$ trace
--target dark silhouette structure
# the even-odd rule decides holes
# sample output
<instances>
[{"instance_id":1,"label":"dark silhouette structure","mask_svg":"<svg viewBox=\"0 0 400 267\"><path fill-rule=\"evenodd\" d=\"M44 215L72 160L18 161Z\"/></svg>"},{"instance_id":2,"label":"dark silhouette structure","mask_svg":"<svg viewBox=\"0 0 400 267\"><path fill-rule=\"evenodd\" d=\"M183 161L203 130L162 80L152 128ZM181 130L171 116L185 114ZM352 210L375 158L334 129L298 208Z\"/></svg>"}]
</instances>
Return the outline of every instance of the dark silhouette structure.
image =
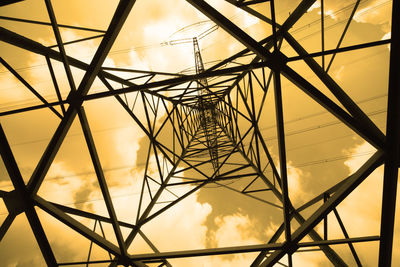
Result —
<instances>
[{"instance_id":1,"label":"dark silhouette structure","mask_svg":"<svg viewBox=\"0 0 400 267\"><path fill-rule=\"evenodd\" d=\"M316 1L302 0L281 25L275 21L275 0L225 0L230 4L271 25L272 35L258 41L204 0L186 0L195 8L246 47L243 50L209 67L205 67L197 38L193 38L195 72L191 74L170 73L103 67L104 62L134 4L135 0L120 0L106 31L58 24L50 0L44 0L51 23L1 16L1 20L47 25L52 28L58 45L54 50L4 27L0 28L0 41L45 57L58 100L50 103L42 96L7 63L3 54L0 63L33 93L43 103L0 112L0 117L42 109L49 109L61 120L27 184L25 184L4 131L0 127L0 154L15 190L0 192L9 214L0 228L0 241L4 236L17 215L25 213L47 265L52 266L105 263L129 266L171 266L168 259L175 258L254 252L259 252L251 266L274 266L284 257L288 257L288 265L292 266L292 255L299 250L312 247L322 252L334 266L363 265L353 244L360 242L379 242L379 266L391 266L397 181L399 164L400 108L400 33L399 24L400 4L398 0L393 1L392 38L342 47L342 41L359 5L359 0L352 4L352 11L336 48L328 50L324 49L324 27L321 28L322 51L309 54L289 31ZM294 207L289 194L281 81L282 75L346 126L376 148L376 152L354 173L300 207ZM229 187L228 181L241 180L241 188L230 188L238 193L257 200L272 208L281 210L283 221L268 243L264 244L166 252L160 252L142 230L144 225L187 197L210 184ZM137 218L127 223L118 219L83 104L87 101L113 97L147 136L150 144L142 184ZM77 119L80 123L108 214L103 216L49 201L41 197L38 191L72 124ZM390 64L386 135L327 72L337 53L390 44ZM384 178L380 236L350 237L336 207L374 171L384 164ZM90 261L90 251L86 262L57 262L36 210L41 209L110 253L110 259L102 261ZM87 64L66 54L60 31L61 26L97 32L102 39L91 61ZM274 93L276 125L280 166L275 162L259 126L260 116L266 95ZM337 100L334 101L292 68L289 63L303 61ZM100 226L107 224L111 225L117 241L117 245L82 224L71 215L92 219ZM70 89L69 95L63 98L50 60L60 61L64 66ZM137 236L141 236L155 253L130 255L127 250ZM345 238L341 239L329 239L327 232L327 214L334 214ZM192 185L191 189L160 205L162 194L180 185ZM142 113L146 119L144 123L124 95L135 92L143 105ZM334 248L335 244L347 244L354 262L346 262ZM88 92L97 77L107 90L93 93ZM71 67L83 70L85 74L79 84L75 84ZM284 40L297 55L288 57L279 49ZM148 168L151 156L155 159L157 177L153 177ZM127 79L114 73L120 72L138 74L142 79ZM311 212L311 216L305 217L301 213L319 203L318 207ZM270 9L264 14L254 7L262 3ZM324 235L319 234L315 228L320 222L324 222ZM169 143L159 140L168 128ZM129 235L124 239L120 227L130 228ZM245 58L249 61L245 64L230 64ZM325 58L333 54L331 62L325 64ZM191 174L192 178L182 177L183 172ZM162 118L158 114L162 108L166 110ZM269 194L269 198L264 198L257 193ZM307 236L313 240L308 242L302 240ZM114 82L123 86L116 89ZM316 61L322 56L322 65ZM149 184L157 188L150 191ZM1 5L13 4L11 0ZM322 26L325 19L321 16ZM257 188L251 187L257 182Z\"/></svg>"}]
</instances>

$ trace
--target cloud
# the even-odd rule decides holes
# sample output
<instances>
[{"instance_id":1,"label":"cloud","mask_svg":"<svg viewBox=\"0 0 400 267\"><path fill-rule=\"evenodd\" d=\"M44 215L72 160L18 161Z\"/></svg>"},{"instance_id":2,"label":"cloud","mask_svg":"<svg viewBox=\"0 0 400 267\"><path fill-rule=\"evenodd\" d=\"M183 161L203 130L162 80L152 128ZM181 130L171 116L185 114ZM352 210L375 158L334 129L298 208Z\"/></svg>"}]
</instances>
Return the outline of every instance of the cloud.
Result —
<instances>
[{"instance_id":1,"label":"cloud","mask_svg":"<svg viewBox=\"0 0 400 267\"><path fill-rule=\"evenodd\" d=\"M214 219L218 228L214 233L216 242L218 247L229 246L235 246L256 244L260 242L254 235L254 231L252 226L255 222L250 220L249 215L244 215L239 212L233 215L223 216L219 216Z\"/></svg>"},{"instance_id":2,"label":"cloud","mask_svg":"<svg viewBox=\"0 0 400 267\"><path fill-rule=\"evenodd\" d=\"M333 72L333 75L337 81L342 81L344 75L344 71L345 67L346 66L342 65L337 69L336 68Z\"/></svg>"},{"instance_id":3,"label":"cloud","mask_svg":"<svg viewBox=\"0 0 400 267\"><path fill-rule=\"evenodd\" d=\"M391 31L386 33L385 33L383 37L380 39L383 40L390 39L391 37ZM390 52L390 44L387 45L387 46Z\"/></svg>"},{"instance_id":4,"label":"cloud","mask_svg":"<svg viewBox=\"0 0 400 267\"><path fill-rule=\"evenodd\" d=\"M292 203L295 207L304 203L311 197L311 193L307 191L305 187L306 182L305 181L309 174L310 173L304 172L299 168L293 166L292 162L288 160L287 165L287 172L288 190L290 199ZM277 170L280 175L280 167L277 163Z\"/></svg>"},{"instance_id":5,"label":"cloud","mask_svg":"<svg viewBox=\"0 0 400 267\"><path fill-rule=\"evenodd\" d=\"M303 202L308 199L309 194L305 190L303 187L304 181L307 175L305 175L303 171L301 169L294 167L290 161L287 164L287 165L288 187L290 199L295 203L299 202Z\"/></svg>"},{"instance_id":6,"label":"cloud","mask_svg":"<svg viewBox=\"0 0 400 267\"><path fill-rule=\"evenodd\" d=\"M391 17L386 14L391 14L390 9L391 11L391 1L381 0L374 0L364 5L360 5L360 7L357 11L354 16L354 19L358 22L369 23L377 25L386 24L386 28L390 23L390 18Z\"/></svg>"},{"instance_id":7,"label":"cloud","mask_svg":"<svg viewBox=\"0 0 400 267\"><path fill-rule=\"evenodd\" d=\"M87 150L79 124L77 128L72 127L61 148L62 152L58 153L38 194L50 201L54 201L61 204L70 205L100 214L107 214L102 201L87 202L102 198L91 161L84 157ZM98 101L92 110L90 106L86 106L89 120L101 160L106 169L112 169L116 163L131 167L122 174L106 173L106 177L113 195L126 194L128 188L112 191L113 186L120 186L133 178L131 170L136 158L137 141L143 135L129 116L118 116L120 125L125 122L130 126L124 128L120 126L107 132L103 129L114 125L110 122L116 122L115 117L110 120L105 120L105 116L112 116L118 113L114 110L110 111L110 101L104 106ZM33 143L40 143L44 148L53 132L51 126L45 129L51 133L48 138L43 139L43 135L37 134L42 132L41 127L31 128L32 134L19 136L12 133L15 129L19 130L24 129L22 125L18 128L16 124L19 121L14 119L14 123L12 124L2 122L12 139L13 143L20 144L17 149L25 152L16 154L20 169L28 169L32 171L37 163L33 158L37 158L35 153L41 154L40 150L29 149ZM26 231L31 232L30 228L17 221L13 223L12 230L7 235L11 237L1 242L8 248L1 251L7 251L7 255L1 257L4 264L8 263L20 266L44 266L43 262L36 260L42 258L41 253L28 246L25 257L17 256L21 251L17 244L23 239L14 233L26 228ZM49 235L50 242L56 246L66 248L61 252L61 256L66 256L69 252L68 248L75 254L83 256L82 248L83 242L88 245L88 240L78 241L72 240L62 224L53 222L50 216L45 216L42 220L45 230ZM36 55L30 55L27 59L29 65L40 66L36 68L31 68L22 74L48 101L55 97L47 67L43 67L43 58ZM87 62L97 47L96 40L67 46L67 54ZM30 92L16 80L8 75L0 77L5 80L11 89L15 87L22 88L15 98L12 94L8 94L2 100L16 101L21 104L21 99L33 99ZM66 96L69 91L64 69L61 63L55 63L54 66L60 87ZM132 62L132 66L146 69L146 65L138 60L137 53L130 51L129 58ZM71 31L63 31L64 40L79 40L80 36ZM76 84L78 84L83 72L79 70L72 68ZM43 117L37 116L30 116L28 125L43 121ZM23 236L28 240L27 244L36 244L32 236ZM109 66L115 66L114 60L108 58L105 63ZM91 117L91 112L106 114L99 119L96 115ZM52 43L51 38L41 41L45 43ZM85 224L90 224L89 220L80 220ZM96 81L93 86L103 86ZM69 247L71 243L76 243L76 247ZM1 183L7 185L10 181ZM76 158L79 153L79 160ZM110 97L111 101L116 101ZM48 125L49 120L45 120ZM77 159L79 163L75 164ZM102 151L103 147L107 148Z\"/></svg>"},{"instance_id":8,"label":"cloud","mask_svg":"<svg viewBox=\"0 0 400 267\"><path fill-rule=\"evenodd\" d=\"M234 214L225 216L219 216L215 218L215 221L218 226L218 229L212 233L216 242L216 247L236 246L260 244L261 241L257 239L253 227L253 222L247 215L243 215L240 211ZM254 260L258 253L239 253L237 254L218 256L171 260L172 266L202 266L206 267L217 266L249 266L253 260ZM205 228L202 234L204 234L200 241L202 242L197 245L205 245ZM193 228L195 236L198 232Z\"/></svg>"},{"instance_id":9,"label":"cloud","mask_svg":"<svg viewBox=\"0 0 400 267\"><path fill-rule=\"evenodd\" d=\"M380 25L385 33L386 32L390 31L390 16L387 15L391 13L391 1L383 0L372 0L368 1L361 1L353 18L353 20L359 23L367 23L375 25ZM349 1L324 1L324 10L325 16L328 16L337 21L342 19L343 21L348 19L354 7L355 1L349 3ZM320 15L321 2L318 0L309 8L307 12L310 12L317 9Z\"/></svg>"},{"instance_id":10,"label":"cloud","mask_svg":"<svg viewBox=\"0 0 400 267\"><path fill-rule=\"evenodd\" d=\"M132 221L136 212L143 173L139 166L133 167L139 158L145 158L146 154L139 153L139 139L143 137L142 131L136 127L131 127L115 130L105 138L101 138L96 134L96 143L100 146L110 143L116 149L111 156L109 148L99 151L103 165L107 168L115 167L115 162L119 162L123 166L129 166L128 169L117 170L106 173L112 195L117 196L114 201L117 212L118 218ZM197 198L199 194L193 194L178 205L145 226L144 230L159 249L164 251L173 249L170 240L174 240L174 245L180 248L201 248L205 246L207 227L203 224L213 209L208 203L200 203ZM213 233L215 241L218 246L261 243L266 242L258 239L253 226L258 223L247 215L238 212L227 216L216 216L215 221L218 227ZM125 62L127 67L142 69L170 70L193 65L192 47L189 45L183 48L158 50L149 54L130 51ZM95 178L92 174L73 177L48 182L41 193L50 199L56 199L63 203L74 203L79 200L84 201L92 199L101 198L98 188L93 185ZM58 223L53 226L49 226L47 230L55 236L50 240L65 248L64 254L84 255L82 247L88 243L74 241L67 233L62 232ZM200 263L204 266L241 266L248 265L257 254L241 254L230 257L212 257ZM301 201L307 194L302 186L305 173L289 164L288 172L289 188L292 199ZM68 46L67 53L88 62L96 47L96 41L91 41L76 45ZM167 36L167 27L162 23L155 21L139 33L147 43L165 36L158 36L153 32L159 32ZM110 121L107 116L111 116L109 103L103 103L100 109L99 116L90 121L91 125L96 121L95 129L103 129ZM50 176L67 176L75 172L77 167L62 161L56 161ZM181 17L171 17L166 23L178 28L191 23L202 16L194 17L189 20L181 19L188 15L183 12L179 12ZM296 255L299 266L317 266L318 258L313 258L303 253ZM44 265L35 261L42 256L35 251L27 251L26 262L17 258L21 264ZM30 75L35 83L39 83L42 76L45 82L50 82L49 77L43 77L43 69L34 69ZM103 201L96 201L91 204L92 210L100 214L106 214ZM116 56L106 59L105 65L114 66L121 62ZM63 35L67 41L79 38L75 33L66 31ZM196 264L190 258L177 266L198 266L199 259ZM349 206L344 212L344 217L352 215L352 211L359 210ZM242 24L252 26L256 21L245 17ZM62 66L59 62L56 67L59 75L66 76ZM73 69L77 82L82 77L83 72ZM69 92L65 77L62 83L64 94ZM191 188L187 187L178 188L177 193L182 194ZM94 85L94 89L105 89L97 80ZM366 22L374 18L361 15L359 19ZM139 106L137 116L143 116L143 108ZM151 168L155 169L154 154L151 160ZM168 11L178 7L172 4L167 7ZM376 223L376 220L369 218L366 222ZM44 218L44 222L51 225L51 220ZM265 232L271 233L271 228L265 227ZM51 88L42 84L43 91ZM356 162L350 162L349 166L356 166ZM71 243L77 244L72 248L67 245ZM133 246L135 252L141 249ZM161 19L159 14L153 18ZM171 62L170 58L174 58L176 62ZM160 9L156 12L167 12ZM37 65L41 62L30 62ZM169 198L163 196L163 201ZM231 47L230 42L225 45ZM121 85L112 83L116 87ZM22 98L18 94L17 99Z\"/></svg>"},{"instance_id":11,"label":"cloud","mask_svg":"<svg viewBox=\"0 0 400 267\"><path fill-rule=\"evenodd\" d=\"M156 245L160 251L164 251L183 250L204 248L205 242L205 235L207 228L203 225L206 218L211 211L211 207L208 203L202 204L197 201L197 194L193 194L178 204L166 211L143 227L143 230Z\"/></svg>"},{"instance_id":12,"label":"cloud","mask_svg":"<svg viewBox=\"0 0 400 267\"><path fill-rule=\"evenodd\" d=\"M308 12L310 12L314 10L315 9L319 9L321 6L320 1L315 1L307 11Z\"/></svg>"}]
</instances>

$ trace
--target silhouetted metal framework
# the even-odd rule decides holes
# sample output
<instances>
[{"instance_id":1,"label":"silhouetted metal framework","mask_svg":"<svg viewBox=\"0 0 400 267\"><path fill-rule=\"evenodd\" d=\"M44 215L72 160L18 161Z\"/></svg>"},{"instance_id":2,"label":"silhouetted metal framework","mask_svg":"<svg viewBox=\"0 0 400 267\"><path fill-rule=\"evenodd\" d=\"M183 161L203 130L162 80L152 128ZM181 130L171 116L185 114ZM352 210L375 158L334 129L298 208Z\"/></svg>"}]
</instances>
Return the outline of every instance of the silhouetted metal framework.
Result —
<instances>
[{"instance_id":1,"label":"silhouetted metal framework","mask_svg":"<svg viewBox=\"0 0 400 267\"><path fill-rule=\"evenodd\" d=\"M0 112L0 117L40 109L49 109L61 120L27 185L23 180L4 131L0 127L0 153L14 187L13 192L0 191L9 213L0 228L0 241L17 215L25 213L44 258L48 266L74 265L96 263L110 263L110 265L141 266L157 263L161 266L171 266L167 259L173 258L253 252L259 252L251 266L272 266L286 256L291 267L291 255L302 248L313 247L322 251L334 266L348 266L334 248L334 244L348 244L357 266L362 264L353 244L360 242L379 242L379 266L390 266L391 262L399 156L400 116L400 32L399 25L400 1L393 0L392 38L342 48L341 43L360 2L356 0L353 10L336 49L325 50L322 37L322 51L309 54L288 31L316 1L303 0L281 25L275 22L274 0L225 0L231 4L270 24L273 34L258 42L204 0L186 0L192 5L245 46L244 50L208 68L204 67L197 41L194 40L196 74L184 74L102 67L109 52L135 1L121 0L106 31L58 24L50 0L44 0L51 23L6 17L0 19L52 26L58 51L4 28L0 29L1 41L45 57L58 98L57 102L48 102L1 57L1 64L32 92L43 104ZM288 192L285 138L281 88L281 76L285 77L344 124L376 148L376 152L354 173L297 209L292 204ZM210 184L217 184L281 210L285 219L267 244L168 252L160 252L141 229L144 225L193 193ZM150 142L137 217L133 222L118 221L83 104L89 100L114 97L129 115L148 137ZM75 118L79 119L108 214L104 216L50 202L38 195L38 191ZM391 44L386 136L332 78L327 72L334 58L327 65L324 59L321 66L314 58L386 44ZM380 236L350 237L336 207L376 169L384 164L384 179ZM35 209L43 210L108 252L110 257L103 261L90 261L90 251L86 262L57 262ZM60 27L84 29L98 33L102 40L89 65L67 55L60 34ZM271 82L274 90L279 151L279 171L274 162L258 124L262 107ZM333 101L286 63L303 60L341 105ZM67 98L61 98L51 60L62 61L71 91ZM346 238L340 239L328 239L326 219L329 213L334 214ZM157 209L161 195L175 187L184 184L193 185L192 189L180 195L174 194L174 199ZM127 250L137 236L141 236L155 253L130 255ZM133 92L142 99L146 122L142 122L127 99L122 96ZM115 234L117 245L95 231L97 226L102 229L103 224L110 224ZM173 145L168 146L159 141L159 134L168 126L173 126L170 135ZM148 172L151 150L157 162L159 178L151 177ZM224 182L245 177L250 181L240 190L232 188ZM130 72L149 78L144 82L123 78L114 72ZM283 39L299 54L290 58L279 50ZM268 191L280 201L279 205L254 195L256 191ZM96 93L88 93L95 79L99 78L108 90ZM266 16L251 6L263 2L269 2L271 16ZM80 83L75 85L70 66L83 70L85 74ZM93 219L97 223L91 230L70 215ZM305 219L300 213L320 201L324 203ZM250 57L252 62L231 67L227 64L244 57ZM189 170L197 175L180 182L173 179ZM165 119L160 125L156 124L160 107L167 109ZM263 97L261 107L255 105L255 90L262 90ZM319 235L314 227L324 220L324 236ZM255 180L263 182L263 187L250 190ZM130 233L125 239L121 232L121 227L130 228ZM155 193L148 189L150 182L158 188ZM295 230L290 230L293 221L301 225ZM113 88L112 81L121 84L123 88ZM302 241L308 235L313 241ZM282 234L285 241L277 243ZM238 127L243 123L249 126ZM150 201L143 201L146 196Z\"/></svg>"}]
</instances>

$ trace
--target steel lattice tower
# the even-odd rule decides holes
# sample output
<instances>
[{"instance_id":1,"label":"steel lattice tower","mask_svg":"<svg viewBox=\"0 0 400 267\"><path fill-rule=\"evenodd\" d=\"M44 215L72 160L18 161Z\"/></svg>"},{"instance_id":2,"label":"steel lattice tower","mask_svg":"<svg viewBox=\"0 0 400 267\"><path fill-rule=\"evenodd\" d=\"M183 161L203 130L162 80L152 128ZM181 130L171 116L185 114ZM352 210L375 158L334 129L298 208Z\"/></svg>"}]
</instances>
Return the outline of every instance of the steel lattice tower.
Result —
<instances>
[{"instance_id":1,"label":"steel lattice tower","mask_svg":"<svg viewBox=\"0 0 400 267\"><path fill-rule=\"evenodd\" d=\"M102 30L59 24L50 0L44 0L50 23L5 16L0 17L1 22L48 25L58 45L51 47L22 35L9 28L0 27L0 39L4 44L36 54L45 59L57 100L48 101L8 63L9 55L1 53L0 63L42 103L32 105L28 104L20 108L5 108L0 113L0 118L46 110L58 118L58 124L29 179L25 182L5 127L0 127L0 151L2 160L13 189L0 191L0 195L7 209L7 215L0 228L0 242L7 233L16 217L25 214L47 266L98 264L133 266L172 266L170 259L257 252L250 266L274 266L286 257L289 266L295 265L291 256L309 247L322 252L327 261L336 266L363 265L355 245L361 242L379 244L379 266L390 266L392 257L396 195L399 161L400 127L400 45L399 0L392 1L391 39L363 42L343 47L342 42L361 1L353 1L350 15L335 49L325 49L324 36L324 16L321 17L322 50L310 54L290 31L316 1L302 0L289 14L282 24L275 21L277 0L225 0L232 6L268 25L271 34L258 40L247 31L204 0L186 0L189 4L207 17L242 45L244 49L210 66L204 64L198 39L192 37L194 71L189 73L146 71L103 66L105 61L129 14L134 12L135 0L120 0L106 30ZM289 191L286 128L283 79L289 81L345 127L374 147L375 151L356 171L347 177L340 177L332 186L298 206L294 205ZM211 184L227 189L266 206L266 212L272 210L283 219L267 243L259 244L161 252L144 231L145 226L199 190L207 189ZM120 220L109 185L94 136L92 123L86 111L89 102L104 99L114 99L148 140L139 201L130 205L138 206L136 216L129 221ZM107 216L47 200L39 191L62 145L74 122L81 128L96 178L97 184L106 208ZM386 131L382 130L328 71L335 56L345 52L361 50L390 44L390 66L387 90L388 97ZM380 222L380 235L350 236L337 207L380 166L384 168L382 196ZM86 261L58 261L39 214L39 210L49 215L90 241L89 255ZM90 62L86 63L66 53L65 46L90 39L63 42L60 31L61 27L97 32L101 39ZM276 120L277 156L273 154L260 124L266 115ZM60 92L57 75L53 67L54 62L61 62L70 89L66 95ZM328 214L340 227L344 238L331 238L328 234ZM153 253L139 254L131 246L139 236L152 248ZM99 261L91 260L91 248L94 243L110 255L109 259ZM319 83L312 83L292 64L300 62L309 69ZM273 94L274 112L264 115L264 103ZM348 251L347 257L334 248L339 244L346 244ZM80 81L73 75L72 68L81 70L83 75ZM95 81L101 81L103 90L91 91ZM0 9L11 5L18 5L17 1L2 1ZM95 222L94 230L80 220L89 219ZM105 235L102 227L108 225L114 238ZM186 191L174 192L175 187L190 186ZM290 53L280 49L285 44L290 47ZM322 223L322 233L315 228ZM137 76L127 79L126 73ZM324 61L332 55L330 64ZM124 236L122 228L130 230Z\"/></svg>"}]
</instances>

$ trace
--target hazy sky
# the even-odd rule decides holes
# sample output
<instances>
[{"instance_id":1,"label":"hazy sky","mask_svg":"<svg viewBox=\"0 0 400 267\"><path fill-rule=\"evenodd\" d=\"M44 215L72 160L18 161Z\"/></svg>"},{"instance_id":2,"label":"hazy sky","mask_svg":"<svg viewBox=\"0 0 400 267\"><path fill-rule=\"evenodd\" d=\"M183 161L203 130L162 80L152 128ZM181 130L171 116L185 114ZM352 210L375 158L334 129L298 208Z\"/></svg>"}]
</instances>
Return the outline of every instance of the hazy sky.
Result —
<instances>
[{"instance_id":1,"label":"hazy sky","mask_svg":"<svg viewBox=\"0 0 400 267\"><path fill-rule=\"evenodd\" d=\"M289 194L294 206L298 207L350 175L374 153L374 148L286 79L282 77L282 90L287 149ZM160 251L182 250L266 243L282 222L282 210L215 184L211 183L143 226L142 230ZM215 25L184 0L137 0L103 66L176 73L183 71L194 73L193 45L189 43L174 45L166 44L173 40L193 37ZM131 223L135 222L149 147L148 137L113 97L88 101L84 105L116 211L118 219ZM108 216L78 119L76 118L63 143L38 193L47 200L102 215ZM389 55L389 48L385 45L337 55L329 71L330 75L361 108L381 130L385 132ZM39 110L0 117L0 122L6 133L24 180L28 181L60 121L50 110ZM379 168L337 208L351 237L379 235L383 169ZM389 38L390 32L391 0L363 0L341 46L346 46ZM0 257L4 266L41 266L45 265L25 215L19 215L0 244ZM6 61L49 102L57 100L45 58L2 42L0 46L0 56ZM118 1L61 1L52 1L58 23L106 30ZM58 262L86 260L90 242L44 212L36 208ZM4 68L0 66L0 112L42 103ZM243 49L242 45L220 28L200 40L202 57L207 67ZM320 20L320 2L316 1L312 8L289 31L309 53L321 51ZM335 48L355 1L325 1L325 49ZM256 40L261 40L271 33L270 26L222 1L208 1ZM259 128L276 164L279 165L275 120L274 92L270 87L260 117ZM258 254L248 253L239 255L205 257L171 260L172 266L245 266L250 264ZM0 26L47 46L56 44L51 27L1 20ZM16 4L0 8L0 15L49 22L44 1L28 0ZM99 38L65 46L67 55L89 63L101 40ZM321 251L293 254L295 266L332 266ZM364 266L377 266L378 241L354 245ZM339 103L304 62L290 62L290 66L334 101ZM147 126L143 100L137 93L129 93L126 97L139 121ZM300 1L276 1L277 22L283 23ZM62 64L52 60L62 95L65 99L70 91ZM61 28L63 42L94 36L98 33ZM159 103L160 109L156 115L149 115L159 128L173 106L169 103L164 107L147 93L149 102ZM132 254L149 253L153 251L139 235L128 250ZM168 201L191 190L192 186L185 184L162 194L161 201ZM172 125L169 121L160 134L158 142L172 148ZM329 238L344 238L334 215L329 214ZM0 160L0 190L11 191L13 187L3 165ZM347 245L340 245L333 247L351 267L355 265ZM147 175L159 180L155 153L151 151ZM108 254L94 244L92 260L108 259ZM393 263L400 263L398 224L396 230ZM271 193L265 192L252 195L279 204L278 200ZM246 177L225 185L237 189L251 181ZM88 93L107 91L100 80L96 80ZM103 223L106 237L116 244L111 225ZM257 107L261 105L263 91L256 85L254 91ZM79 84L84 72L72 66L75 84ZM284 40L281 51L288 56L297 55ZM264 2L254 8L270 17L269 7ZM0 200L0 223L8 214L5 205ZM194 170L182 172L184 177L202 178ZM95 221L74 217L92 229ZM130 73L112 72L128 79L140 75ZM301 214L307 218L322 202ZM159 187L151 183L148 189L153 193ZM244 129L249 126L243 120L238 123ZM130 229L121 228L125 238ZM255 76L262 77L261 70L255 70ZM240 156L233 156L231 160L241 161ZM322 235L322 224L315 228ZM119 84L112 82L113 88L122 88ZM164 79L168 76L156 76L154 80ZM166 205L158 204L153 212ZM171 169L171 165L166 163L165 170ZM211 164L201 168L211 170ZM173 182L184 181L174 177ZM299 226L293 222L293 231ZM247 63L250 59L242 59L242 63ZM238 106L245 112L243 103ZM265 154L262 163L267 164ZM149 203L148 196L142 202ZM95 232L102 234L98 226ZM173 95L172 90L164 95ZM185 163L177 168L186 168Z\"/></svg>"}]
</instances>

